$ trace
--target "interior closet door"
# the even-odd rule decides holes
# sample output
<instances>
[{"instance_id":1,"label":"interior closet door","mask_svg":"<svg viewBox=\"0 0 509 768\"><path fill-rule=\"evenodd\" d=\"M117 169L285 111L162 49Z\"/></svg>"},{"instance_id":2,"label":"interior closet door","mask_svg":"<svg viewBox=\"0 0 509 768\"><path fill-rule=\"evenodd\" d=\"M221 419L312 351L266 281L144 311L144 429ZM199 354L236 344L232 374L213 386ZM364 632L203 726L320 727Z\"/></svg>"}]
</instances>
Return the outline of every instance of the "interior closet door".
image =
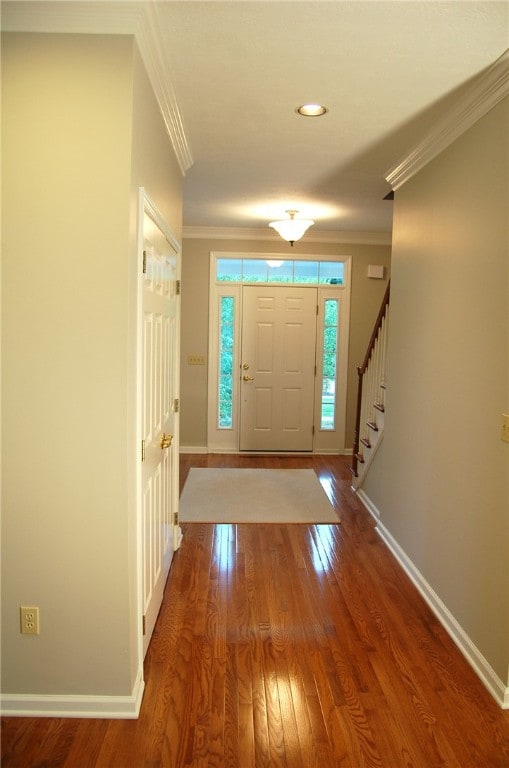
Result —
<instances>
[{"instance_id":1,"label":"interior closet door","mask_svg":"<svg viewBox=\"0 0 509 768\"><path fill-rule=\"evenodd\" d=\"M142 575L143 649L146 653L159 610L174 549L179 544L175 529L178 522L178 404L179 314L177 282L179 275L179 255L155 221L145 211L143 222L143 263L142 320L143 353L142 370Z\"/></svg>"}]
</instances>

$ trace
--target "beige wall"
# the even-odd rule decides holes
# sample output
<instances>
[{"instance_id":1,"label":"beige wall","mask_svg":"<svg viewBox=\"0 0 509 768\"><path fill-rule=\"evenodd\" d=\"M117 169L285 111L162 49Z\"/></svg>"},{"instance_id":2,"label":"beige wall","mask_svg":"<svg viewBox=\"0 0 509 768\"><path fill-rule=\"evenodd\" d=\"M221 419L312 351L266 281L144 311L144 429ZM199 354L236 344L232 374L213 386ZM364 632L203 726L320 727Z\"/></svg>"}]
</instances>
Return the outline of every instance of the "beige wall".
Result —
<instances>
[{"instance_id":1,"label":"beige wall","mask_svg":"<svg viewBox=\"0 0 509 768\"><path fill-rule=\"evenodd\" d=\"M507 98L396 193L393 239L390 337L386 424L384 442L365 484L365 492L381 513L383 523L504 683L509 677L509 446L500 440L501 413L509 411L509 260L508 256L509 106Z\"/></svg>"},{"instance_id":2,"label":"beige wall","mask_svg":"<svg viewBox=\"0 0 509 768\"><path fill-rule=\"evenodd\" d=\"M2 321L2 456L2 688L4 694L100 695L129 697L138 665L137 630L134 485L135 434L136 306L136 186L144 184L179 235L181 180L153 96L148 94L146 80L131 37L7 34L2 40L2 234L3 240ZM19 605L39 605L41 613L41 636L22 636L19 631Z\"/></svg>"},{"instance_id":3,"label":"beige wall","mask_svg":"<svg viewBox=\"0 0 509 768\"><path fill-rule=\"evenodd\" d=\"M309 254L347 256L352 256L352 280L347 409L346 445L351 447L353 440L357 381L356 368L362 361L388 280L380 280L367 278L367 268L369 264L384 264L387 279L390 264L390 246L380 245L338 244L310 244L305 238L290 251L289 245L281 240L257 241L185 239L183 245L182 343L181 348L181 390L182 398L181 421L181 444L185 447L207 447L207 366L188 366L187 355L208 354L208 300L210 251L222 251L242 254L257 253Z\"/></svg>"}]
</instances>

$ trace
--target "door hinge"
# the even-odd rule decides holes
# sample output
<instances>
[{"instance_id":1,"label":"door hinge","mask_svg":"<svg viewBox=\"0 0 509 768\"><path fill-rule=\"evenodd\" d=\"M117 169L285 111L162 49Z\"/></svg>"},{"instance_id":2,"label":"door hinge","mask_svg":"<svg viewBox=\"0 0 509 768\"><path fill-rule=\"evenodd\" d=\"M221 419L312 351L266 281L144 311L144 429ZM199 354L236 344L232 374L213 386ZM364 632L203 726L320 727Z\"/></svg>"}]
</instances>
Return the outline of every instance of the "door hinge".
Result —
<instances>
[{"instance_id":1,"label":"door hinge","mask_svg":"<svg viewBox=\"0 0 509 768\"><path fill-rule=\"evenodd\" d=\"M174 401L174 405L173 409L175 413L178 413L179 411L179 407L180 403L179 402L179 398L175 398Z\"/></svg>"},{"instance_id":2,"label":"door hinge","mask_svg":"<svg viewBox=\"0 0 509 768\"><path fill-rule=\"evenodd\" d=\"M316 308L316 314L318 317L319 311L319 306L317 303Z\"/></svg>"},{"instance_id":3,"label":"door hinge","mask_svg":"<svg viewBox=\"0 0 509 768\"><path fill-rule=\"evenodd\" d=\"M142 633L144 637L146 634L146 617L144 614L142 617Z\"/></svg>"},{"instance_id":4,"label":"door hinge","mask_svg":"<svg viewBox=\"0 0 509 768\"><path fill-rule=\"evenodd\" d=\"M181 280L177 280L176 283L176 295L180 295L181 293Z\"/></svg>"},{"instance_id":5,"label":"door hinge","mask_svg":"<svg viewBox=\"0 0 509 768\"><path fill-rule=\"evenodd\" d=\"M142 440L141 443L141 460L142 462L145 461L145 440Z\"/></svg>"},{"instance_id":6,"label":"door hinge","mask_svg":"<svg viewBox=\"0 0 509 768\"><path fill-rule=\"evenodd\" d=\"M143 263L142 270L143 274L146 274L147 270L147 253L145 249L143 252Z\"/></svg>"},{"instance_id":7,"label":"door hinge","mask_svg":"<svg viewBox=\"0 0 509 768\"><path fill-rule=\"evenodd\" d=\"M315 433L315 427L313 424L312 429L312 435L316 434Z\"/></svg>"},{"instance_id":8,"label":"door hinge","mask_svg":"<svg viewBox=\"0 0 509 768\"><path fill-rule=\"evenodd\" d=\"M178 518L178 512L174 512L173 515L173 525L176 526L177 526L179 521Z\"/></svg>"}]
</instances>

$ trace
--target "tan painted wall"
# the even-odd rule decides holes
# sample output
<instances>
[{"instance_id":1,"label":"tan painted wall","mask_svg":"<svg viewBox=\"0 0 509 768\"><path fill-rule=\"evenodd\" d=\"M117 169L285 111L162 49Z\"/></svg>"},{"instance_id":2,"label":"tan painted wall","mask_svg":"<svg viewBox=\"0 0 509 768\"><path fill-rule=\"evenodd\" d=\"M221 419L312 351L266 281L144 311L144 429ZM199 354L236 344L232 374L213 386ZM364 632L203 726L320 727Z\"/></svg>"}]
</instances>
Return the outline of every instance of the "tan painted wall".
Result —
<instances>
[{"instance_id":1,"label":"tan painted wall","mask_svg":"<svg viewBox=\"0 0 509 768\"><path fill-rule=\"evenodd\" d=\"M396 193L393 239L390 336L386 424L384 442L365 484L365 491L381 513L383 523L505 684L509 670L509 446L500 440L501 413L509 411L509 259L508 255L509 105L507 98Z\"/></svg>"},{"instance_id":2,"label":"tan painted wall","mask_svg":"<svg viewBox=\"0 0 509 768\"><path fill-rule=\"evenodd\" d=\"M188 355L208 353L208 300L210 251L220 251L244 254L253 253L289 253L289 245L281 241L248 241L189 239L185 238L183 245L183 267L181 374L182 408L181 413L181 446L205 447L207 443L207 366L189 366L187 362ZM353 444L356 392L356 366L361 363L388 280L376 280L367 278L367 265L372 264L381 264L387 267L386 278L389 274L390 262L390 246L378 245L324 244L311 244L304 239L294 246L292 253L348 256L352 256L352 282L346 442L347 447Z\"/></svg>"},{"instance_id":3,"label":"tan painted wall","mask_svg":"<svg viewBox=\"0 0 509 768\"><path fill-rule=\"evenodd\" d=\"M148 94L132 37L8 34L2 40L2 206L3 268L2 281L3 337L2 443L3 455L2 516L2 685L4 693L130 696L136 667L135 541L133 487L135 408L135 322L136 272L135 223L131 210L137 184L144 183L179 234L181 186L169 144L162 141L164 129L154 99ZM19 634L19 605L38 605L41 611L41 634L37 638Z\"/></svg>"}]
</instances>

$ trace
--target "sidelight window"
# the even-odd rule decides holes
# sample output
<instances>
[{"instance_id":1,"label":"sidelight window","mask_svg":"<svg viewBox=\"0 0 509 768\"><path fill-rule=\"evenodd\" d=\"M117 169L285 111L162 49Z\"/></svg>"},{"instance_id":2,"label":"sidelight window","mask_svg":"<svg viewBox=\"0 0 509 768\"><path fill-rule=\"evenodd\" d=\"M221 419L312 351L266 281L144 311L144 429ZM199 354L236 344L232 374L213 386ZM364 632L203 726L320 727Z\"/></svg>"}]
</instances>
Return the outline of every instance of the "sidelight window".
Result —
<instances>
[{"instance_id":1,"label":"sidelight window","mask_svg":"<svg viewBox=\"0 0 509 768\"><path fill-rule=\"evenodd\" d=\"M235 304L233 296L220 296L219 346L218 377L218 427L224 429L231 429L233 425L233 369L235 334L234 316Z\"/></svg>"},{"instance_id":2,"label":"sidelight window","mask_svg":"<svg viewBox=\"0 0 509 768\"><path fill-rule=\"evenodd\" d=\"M322 430L335 430L335 424L337 372L339 314L339 301L335 299L325 299L324 304L324 316L322 346L322 384L321 407L321 421L320 426Z\"/></svg>"}]
</instances>

